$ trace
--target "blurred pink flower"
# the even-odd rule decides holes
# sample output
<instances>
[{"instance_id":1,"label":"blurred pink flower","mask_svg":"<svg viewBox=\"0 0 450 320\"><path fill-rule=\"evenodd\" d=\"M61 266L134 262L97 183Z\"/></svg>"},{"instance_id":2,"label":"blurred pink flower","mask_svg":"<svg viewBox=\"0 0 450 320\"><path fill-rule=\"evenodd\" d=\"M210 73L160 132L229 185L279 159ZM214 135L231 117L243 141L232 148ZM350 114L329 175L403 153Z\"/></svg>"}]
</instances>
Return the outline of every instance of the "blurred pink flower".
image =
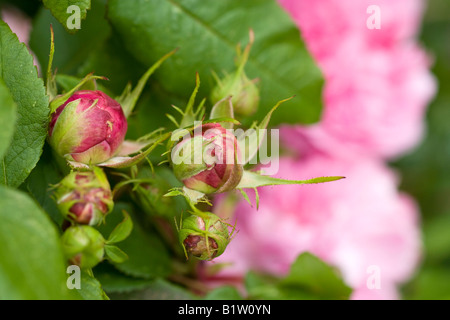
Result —
<instances>
[{"instance_id":1,"label":"blurred pink flower","mask_svg":"<svg viewBox=\"0 0 450 320\"><path fill-rule=\"evenodd\" d=\"M28 44L31 28L31 19L22 12L14 7L10 6L6 6L1 8L1 16L2 20L8 24L10 28L18 37L21 42Z\"/></svg>"},{"instance_id":2,"label":"blurred pink flower","mask_svg":"<svg viewBox=\"0 0 450 320\"><path fill-rule=\"evenodd\" d=\"M346 0L278 0L281 6L285 8L297 24L307 45L317 59L321 60L326 57L334 55L334 49L340 46L341 42L350 36L359 38L360 42L371 48L396 46L401 41L414 38L419 28L424 5L424 0ZM380 29L372 30L367 27L367 19L372 15L366 11L371 5L377 5L380 9Z\"/></svg>"},{"instance_id":3,"label":"blurred pink flower","mask_svg":"<svg viewBox=\"0 0 450 320\"><path fill-rule=\"evenodd\" d=\"M280 0L281 4L290 12L300 28L305 41L315 57L325 76L323 120L318 124L308 127L298 127L292 130L308 138L319 148L334 148L343 155L365 154L376 157L391 158L401 155L416 146L423 136L425 108L435 93L436 85L433 77L429 71L429 60L425 53L416 45L414 37L419 27L423 0L378 1L320 0L315 2L284 0ZM381 10L381 30L368 30L365 20L369 17L365 9L372 4L379 5Z\"/></svg>"},{"instance_id":4,"label":"blurred pink flower","mask_svg":"<svg viewBox=\"0 0 450 320\"><path fill-rule=\"evenodd\" d=\"M416 146L423 136L426 108L435 91L435 82L428 69L428 59L418 47L412 44L385 50L365 50L355 38L348 38L336 49L333 58L324 62L326 82L324 89L324 107L321 123L307 127L300 126L285 130L284 137L295 140L299 134L310 140L318 149L335 149L335 153L352 156L356 154L364 154L375 157L390 158L401 155Z\"/></svg>"},{"instance_id":5,"label":"blurred pink flower","mask_svg":"<svg viewBox=\"0 0 450 320\"><path fill-rule=\"evenodd\" d=\"M240 277L250 270L257 270L281 275L287 273L291 264L300 253L309 251L340 270L347 284L354 288L353 298L366 299L378 298L385 299L397 298L396 285L410 278L419 260L421 244L418 222L418 212L412 200L405 195L398 193L395 174L378 161L366 159L339 161L325 154L311 154L299 160L283 158L280 162L280 172L276 175L281 178L300 179L331 175L345 175L347 179L325 184L298 186L281 186L260 188L260 207L258 211L243 200L238 203L235 213L237 220L238 235L230 244L223 255L215 259L213 263L232 263L220 272L220 277ZM369 290L366 284L369 277L368 270L369 266L377 266L381 273L381 288Z\"/></svg>"}]
</instances>

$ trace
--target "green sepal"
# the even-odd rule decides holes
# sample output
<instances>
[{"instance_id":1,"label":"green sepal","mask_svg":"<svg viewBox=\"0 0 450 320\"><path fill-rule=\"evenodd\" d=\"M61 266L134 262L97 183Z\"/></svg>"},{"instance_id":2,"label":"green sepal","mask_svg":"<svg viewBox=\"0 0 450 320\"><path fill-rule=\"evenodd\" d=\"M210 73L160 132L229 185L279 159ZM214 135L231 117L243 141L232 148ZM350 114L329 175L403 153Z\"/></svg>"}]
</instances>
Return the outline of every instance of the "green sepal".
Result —
<instances>
[{"instance_id":1,"label":"green sepal","mask_svg":"<svg viewBox=\"0 0 450 320\"><path fill-rule=\"evenodd\" d=\"M259 125L254 125L248 130L237 138L239 147L243 158L243 164L247 164L257 153L265 136L265 131L270 121L272 115L275 110L283 103L292 99L294 97L291 97L280 101L271 109L260 123Z\"/></svg>"},{"instance_id":2,"label":"green sepal","mask_svg":"<svg viewBox=\"0 0 450 320\"><path fill-rule=\"evenodd\" d=\"M51 101L56 97L57 93L57 87L55 79L55 75L53 74L52 67L53 60L55 48L54 45L54 31L52 25L50 25L51 40L50 43L50 50L48 66L47 70L46 89L48 97L49 95L49 100Z\"/></svg>"},{"instance_id":3,"label":"green sepal","mask_svg":"<svg viewBox=\"0 0 450 320\"><path fill-rule=\"evenodd\" d=\"M127 119L132 112L150 76L160 67L162 63L174 54L178 49L175 49L165 55L150 67L146 72L140 79L136 87L132 91L130 83L127 85L123 92L121 96L116 99L121 105L125 115Z\"/></svg>"},{"instance_id":4,"label":"green sepal","mask_svg":"<svg viewBox=\"0 0 450 320\"><path fill-rule=\"evenodd\" d=\"M205 203L211 206L212 205L206 196L206 194L195 190L190 189L186 187L181 187L183 188L175 188L168 190L170 191L163 196L166 197L183 196L187 201L190 206L195 208L194 206L199 203Z\"/></svg>"},{"instance_id":5,"label":"green sepal","mask_svg":"<svg viewBox=\"0 0 450 320\"><path fill-rule=\"evenodd\" d=\"M322 183L340 180L346 178L342 176L321 177L305 180L292 180L280 179L269 176L261 175L260 174L248 171L244 171L242 178L240 182L236 188L239 189L251 188L255 188L264 186L277 185L284 185L297 184L297 185Z\"/></svg>"},{"instance_id":6,"label":"green sepal","mask_svg":"<svg viewBox=\"0 0 450 320\"><path fill-rule=\"evenodd\" d=\"M109 80L105 77L92 75L94 73L90 73L81 80L76 86L66 93L53 99L50 103L50 112L53 113L56 111L58 107L64 104L73 94L75 92L81 88L84 85L90 81L97 80L97 79L104 80Z\"/></svg>"},{"instance_id":7,"label":"green sepal","mask_svg":"<svg viewBox=\"0 0 450 320\"><path fill-rule=\"evenodd\" d=\"M234 118L234 114L232 102L232 96L231 96L224 98L216 103L213 107L210 114L210 120L212 120L216 118L228 118L232 119ZM218 122L220 125L226 129L232 129L233 127L233 122Z\"/></svg>"},{"instance_id":8,"label":"green sepal","mask_svg":"<svg viewBox=\"0 0 450 320\"><path fill-rule=\"evenodd\" d=\"M158 145L166 140L170 137L171 133L166 133L158 138L150 139L146 141L147 145L147 149L143 151L139 151L138 155L132 156L116 156L102 163L97 164L94 166L113 168L119 169L128 168L134 166L138 164L148 156ZM93 166L73 161L69 161L69 165L73 168L78 169L82 168L87 170Z\"/></svg>"}]
</instances>

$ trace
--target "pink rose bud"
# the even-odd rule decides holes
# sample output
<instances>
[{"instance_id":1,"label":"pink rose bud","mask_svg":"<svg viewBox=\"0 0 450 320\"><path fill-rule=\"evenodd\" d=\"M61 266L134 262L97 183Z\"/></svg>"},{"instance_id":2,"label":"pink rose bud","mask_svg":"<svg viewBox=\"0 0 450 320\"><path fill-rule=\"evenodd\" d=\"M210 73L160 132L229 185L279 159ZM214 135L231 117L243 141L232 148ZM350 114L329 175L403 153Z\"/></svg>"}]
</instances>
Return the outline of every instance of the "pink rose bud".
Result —
<instances>
[{"instance_id":1,"label":"pink rose bud","mask_svg":"<svg viewBox=\"0 0 450 320\"><path fill-rule=\"evenodd\" d=\"M216 123L202 125L202 128L196 128L193 135L186 136L172 149L172 163L175 176L188 188L202 192L206 194L226 192L234 189L239 183L242 177L243 171L243 167L239 160L239 150L236 137L220 125Z\"/></svg>"},{"instance_id":2,"label":"pink rose bud","mask_svg":"<svg viewBox=\"0 0 450 320\"><path fill-rule=\"evenodd\" d=\"M69 262L69 263L77 265L81 268L92 268L104 259L105 249L104 249L106 241L105 240L101 233L92 227L88 226L72 226L66 230L62 236L61 240L64 253Z\"/></svg>"},{"instance_id":3,"label":"pink rose bud","mask_svg":"<svg viewBox=\"0 0 450 320\"><path fill-rule=\"evenodd\" d=\"M101 163L113 157L124 140L127 129L127 121L120 104L102 92L96 91L85 90L75 92L65 103L58 107L52 115L49 127L49 142L58 154L70 161L74 161L90 165Z\"/></svg>"},{"instance_id":4,"label":"pink rose bud","mask_svg":"<svg viewBox=\"0 0 450 320\"><path fill-rule=\"evenodd\" d=\"M81 224L98 225L103 221L107 214L111 212L114 205L110 186L106 176L100 168L94 167L94 171L78 172L72 172L61 181L57 186L55 196L59 209L66 219Z\"/></svg>"}]
</instances>

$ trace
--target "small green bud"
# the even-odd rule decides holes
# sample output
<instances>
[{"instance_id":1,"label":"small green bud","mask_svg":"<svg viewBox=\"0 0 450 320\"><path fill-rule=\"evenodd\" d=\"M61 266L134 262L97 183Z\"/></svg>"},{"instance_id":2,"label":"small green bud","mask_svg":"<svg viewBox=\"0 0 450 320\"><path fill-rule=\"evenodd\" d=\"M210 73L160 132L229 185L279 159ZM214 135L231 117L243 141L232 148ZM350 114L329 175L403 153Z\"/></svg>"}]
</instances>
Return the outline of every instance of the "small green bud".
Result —
<instances>
[{"instance_id":1,"label":"small green bud","mask_svg":"<svg viewBox=\"0 0 450 320\"><path fill-rule=\"evenodd\" d=\"M253 31L250 31L249 38L249 42L245 49L241 52L240 46L238 46L237 66L236 70L231 73L226 75L223 79L219 79L216 75L217 84L216 87L212 90L210 98L213 104L214 104L228 96L232 96L232 100L231 100L235 114L243 116L250 116L256 112L259 104L260 96L259 89L256 83L257 79L250 80L245 73L244 69L249 57L251 47L254 41L254 35Z\"/></svg>"},{"instance_id":2,"label":"small green bud","mask_svg":"<svg viewBox=\"0 0 450 320\"><path fill-rule=\"evenodd\" d=\"M105 247L105 240L101 233L92 227L88 226L72 226L65 231L62 237L62 244L65 255L70 263L80 266L80 268L92 268L103 260L105 252L104 245Z\"/></svg>"},{"instance_id":3,"label":"small green bud","mask_svg":"<svg viewBox=\"0 0 450 320\"><path fill-rule=\"evenodd\" d=\"M235 114L243 116L249 116L253 114L257 111L259 103L259 89L254 80L250 80L243 71L241 73L239 70L225 76L224 79L220 80L211 93L211 100L213 104L228 96L232 96L232 100L231 100Z\"/></svg>"},{"instance_id":4,"label":"small green bud","mask_svg":"<svg viewBox=\"0 0 450 320\"><path fill-rule=\"evenodd\" d=\"M186 254L189 253L201 260L211 260L221 255L225 250L231 239L230 233L228 229L228 225L215 215L211 213L207 217L195 215L192 215L182 221L182 226L179 232L179 239L182 244Z\"/></svg>"}]
</instances>

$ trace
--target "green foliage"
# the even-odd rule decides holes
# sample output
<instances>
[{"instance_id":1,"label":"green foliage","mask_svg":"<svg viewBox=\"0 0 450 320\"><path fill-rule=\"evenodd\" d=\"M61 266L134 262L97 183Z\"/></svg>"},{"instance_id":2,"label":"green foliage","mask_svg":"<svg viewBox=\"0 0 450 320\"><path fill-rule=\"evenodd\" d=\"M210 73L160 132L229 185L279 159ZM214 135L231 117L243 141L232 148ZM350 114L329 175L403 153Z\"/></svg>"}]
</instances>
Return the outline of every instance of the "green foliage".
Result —
<instances>
[{"instance_id":1,"label":"green foliage","mask_svg":"<svg viewBox=\"0 0 450 320\"><path fill-rule=\"evenodd\" d=\"M270 277L259 275L253 272L248 273L245 282L250 299L282 299L287 300L292 299L307 300L328 299L335 300L348 299L352 291L343 281L337 271L310 253L302 253L294 262L291 267L289 274L281 280Z\"/></svg>"},{"instance_id":2,"label":"green foliage","mask_svg":"<svg viewBox=\"0 0 450 320\"><path fill-rule=\"evenodd\" d=\"M16 119L16 105L8 89L4 83L4 81L0 78L0 135L0 159L2 159L4 154L8 148L11 142L13 136Z\"/></svg>"},{"instance_id":3,"label":"green foliage","mask_svg":"<svg viewBox=\"0 0 450 320\"><path fill-rule=\"evenodd\" d=\"M0 256L0 299L67 299L72 297L66 286L65 264L57 230L48 217L34 202L30 197L25 194L0 185L0 241L1 245Z\"/></svg>"},{"instance_id":4,"label":"green foliage","mask_svg":"<svg viewBox=\"0 0 450 320\"><path fill-rule=\"evenodd\" d=\"M100 282L94 277L90 275L85 271L81 272L80 288L76 292L81 296L83 300L110 300L106 294L103 290Z\"/></svg>"},{"instance_id":5,"label":"green foliage","mask_svg":"<svg viewBox=\"0 0 450 320\"><path fill-rule=\"evenodd\" d=\"M8 25L0 20L0 73L4 83L9 90L12 98L17 106L17 120L11 144L0 164L0 184L17 187L24 181L39 160L47 133L48 115L48 99L45 93L43 81L38 77L36 68L33 64L33 59L24 44L20 43L16 35L12 33ZM8 120L14 123L14 115Z\"/></svg>"},{"instance_id":6,"label":"green foliage","mask_svg":"<svg viewBox=\"0 0 450 320\"><path fill-rule=\"evenodd\" d=\"M57 82L60 93L67 92L89 73L107 77L110 81L87 82L81 89L99 89L117 98L128 84L138 88L135 95L123 100L129 117L127 138L137 138L163 126L174 129L165 114L172 113L171 105L184 106L197 82L202 81L194 107L204 98L208 98L215 83L213 72L221 76L234 70L237 43L247 44L250 28L255 34L255 40L245 70L250 79L259 78L261 106L254 116L241 119L246 127L256 119L263 120L260 126L266 128L271 115L273 125L284 123L312 123L319 119L321 108L322 75L306 49L296 26L274 0L241 0L211 1L207 6L203 0L66 0L62 1L44 0L33 21L30 43L42 70L47 70L50 47L50 24L54 28L55 46L53 69L58 69ZM225 286L209 291L194 274L198 263L192 259L186 261L178 240L174 223L188 207L183 199L161 197L171 189L181 185L165 165L154 168L145 164L129 169L106 169L111 186L122 186L114 192L115 207L99 230L107 240L104 248L107 260L81 273L81 289L69 291L66 286L65 261L57 228L62 231L63 219L52 197L52 189L69 171L67 164L54 156L49 148L42 150L47 133L50 110L43 79L39 78L31 56L4 22L0 22L0 157L0 185L0 208L0 298L25 299L84 299L88 300L121 299L221 299L238 300L244 298L236 288ZM349 291L332 268L311 255L302 255L294 264L290 274L284 280L249 273L246 280L248 298L265 299L297 298L302 299L324 298L335 299L348 297ZM66 30L69 5L77 5L81 8L82 30ZM139 80L146 70L163 56L177 48L176 52L156 70L148 82L146 77ZM227 109L213 111L213 118L222 118L231 128L229 104ZM162 146L147 157L159 162L164 151ZM294 99L289 100L272 115L276 102L295 95ZM212 103L205 99L205 106L210 108ZM135 181L124 183L125 176ZM257 183L269 183L263 177ZM21 187L22 193L11 188ZM142 95L134 106L141 90ZM201 296L191 292L202 292Z\"/></svg>"},{"instance_id":7,"label":"green foliage","mask_svg":"<svg viewBox=\"0 0 450 320\"><path fill-rule=\"evenodd\" d=\"M143 229L140 222L135 216L131 214L131 207L117 202L112 213L107 218L106 224L100 230L105 235L110 233L112 227L118 224L122 217L122 210L129 212L132 219L134 227L127 239L117 244L117 247L128 255L128 259L121 263L113 262L115 267L127 275L140 278L151 279L157 277L164 277L171 273L171 266L169 254L160 238L153 232Z\"/></svg>"},{"instance_id":8,"label":"green foliage","mask_svg":"<svg viewBox=\"0 0 450 320\"><path fill-rule=\"evenodd\" d=\"M197 298L193 294L179 286L162 279L156 279L143 289L130 292L125 294L121 293L116 293L110 295L112 299L116 299L141 300L192 300Z\"/></svg>"},{"instance_id":9,"label":"green foliage","mask_svg":"<svg viewBox=\"0 0 450 320\"><path fill-rule=\"evenodd\" d=\"M42 8L35 17L33 23L33 27L30 36L30 47L36 55L39 61L42 70L47 70L47 66L49 58L50 42L50 25L52 25L55 33L55 54L53 63L54 69L58 69L58 73L66 73L83 77L88 73L95 70L91 70L80 75L76 72L85 65L87 59L91 56L104 44L111 32L109 25L104 18L105 12L105 1L99 0L93 0L91 9L87 18L82 24L82 28L75 34L69 34L59 22L54 18L49 10ZM105 74L98 75L109 76ZM55 0L56 3L61 1Z\"/></svg>"},{"instance_id":10,"label":"green foliage","mask_svg":"<svg viewBox=\"0 0 450 320\"><path fill-rule=\"evenodd\" d=\"M197 71L202 79L201 96L207 96L215 83L211 72L233 71L234 65L235 47L237 43L247 43L249 28L254 30L256 37L246 69L249 78L260 78L261 88L261 107L253 119L261 119L278 100L294 95L298 97L285 105L274 117L274 123L287 122L316 122L320 116L322 77L300 38L298 30L287 15L274 0L238 0L214 1L205 5L203 0L142 0L124 1L110 0L108 6L108 17L121 36L129 52L146 66L150 66L161 56L175 48L179 48L178 53L157 72L156 77L162 87L172 95L188 97L191 83Z\"/></svg>"},{"instance_id":11,"label":"green foliage","mask_svg":"<svg viewBox=\"0 0 450 320\"><path fill-rule=\"evenodd\" d=\"M242 298L236 288L228 286L224 286L216 289L215 289L207 294L204 298L206 300L242 300Z\"/></svg>"},{"instance_id":12,"label":"green foliage","mask_svg":"<svg viewBox=\"0 0 450 320\"><path fill-rule=\"evenodd\" d=\"M69 29L67 26L67 22L72 13L67 9L71 6L77 6L80 11L80 17L82 21L86 18L87 10L89 10L91 5L91 1L89 0L43 0L44 5L51 11L53 15L64 27L68 32L75 33L78 29Z\"/></svg>"},{"instance_id":13,"label":"green foliage","mask_svg":"<svg viewBox=\"0 0 450 320\"><path fill-rule=\"evenodd\" d=\"M448 168L450 161L450 129L448 122L450 115L450 53L450 48L448 40L450 36L448 17L450 10L450 3L436 0L430 0L427 4L427 10L423 24L421 40L428 51L432 53L434 64L432 70L438 83L438 92L427 113L427 131L426 138L416 151L395 162L395 166L399 169L403 180L400 187L418 200L421 209L424 240L423 257L420 269L412 280L404 288L404 299L450 299L450 289L448 285L450 270L450 239L448 231L450 227L450 203L448 194L450 189L450 172Z\"/></svg>"}]
</instances>

